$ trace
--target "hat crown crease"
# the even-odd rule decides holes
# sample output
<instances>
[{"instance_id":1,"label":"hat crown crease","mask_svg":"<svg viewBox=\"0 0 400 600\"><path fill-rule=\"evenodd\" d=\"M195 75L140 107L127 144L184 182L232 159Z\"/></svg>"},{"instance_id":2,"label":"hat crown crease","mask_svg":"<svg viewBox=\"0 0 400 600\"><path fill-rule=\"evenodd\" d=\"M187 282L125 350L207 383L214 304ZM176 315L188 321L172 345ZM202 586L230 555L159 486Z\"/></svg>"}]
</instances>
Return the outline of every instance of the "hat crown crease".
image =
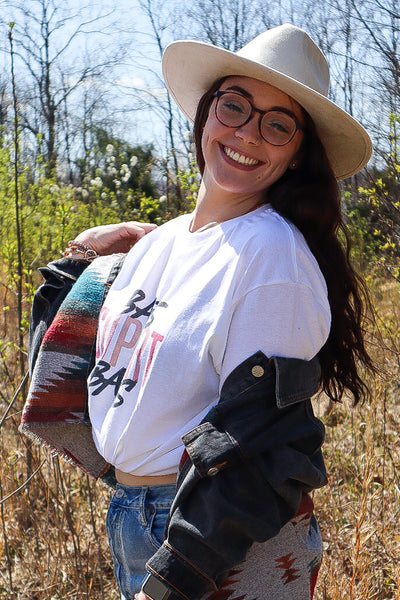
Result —
<instances>
[{"instance_id":1,"label":"hat crown crease","mask_svg":"<svg viewBox=\"0 0 400 600\"><path fill-rule=\"evenodd\" d=\"M274 70L293 79L327 97L329 89L329 69L325 57L306 32L290 26L282 26L262 33L252 40L236 53L237 55Z\"/></svg>"}]
</instances>

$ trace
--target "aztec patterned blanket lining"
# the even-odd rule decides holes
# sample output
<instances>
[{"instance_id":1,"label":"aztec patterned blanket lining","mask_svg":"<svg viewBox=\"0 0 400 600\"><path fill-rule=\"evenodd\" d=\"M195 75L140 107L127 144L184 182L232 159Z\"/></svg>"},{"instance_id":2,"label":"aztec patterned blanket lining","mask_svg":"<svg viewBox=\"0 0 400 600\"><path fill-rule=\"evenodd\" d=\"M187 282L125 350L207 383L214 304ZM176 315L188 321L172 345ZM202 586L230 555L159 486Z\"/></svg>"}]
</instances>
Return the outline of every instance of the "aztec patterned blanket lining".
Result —
<instances>
[{"instance_id":1,"label":"aztec patterned blanket lining","mask_svg":"<svg viewBox=\"0 0 400 600\"><path fill-rule=\"evenodd\" d=\"M89 265L78 279L61 305L53 321L44 336L33 371L27 398L23 410L19 430L28 436L96 478L103 476L108 470L110 466L98 452L93 441L90 422L87 412L87 390L86 383L95 350L95 342L99 312L108 290L117 273L122 259L113 255L98 258Z\"/></svg>"},{"instance_id":2,"label":"aztec patterned blanket lining","mask_svg":"<svg viewBox=\"0 0 400 600\"><path fill-rule=\"evenodd\" d=\"M244 561L235 566L228 574L225 580L216 591L204 595L200 600L264 600L268 599L291 600L312 600L322 558L322 540L318 525L313 516L314 503L309 496L305 495L296 515L280 531L276 536L262 543L255 542L250 548Z\"/></svg>"}]
</instances>

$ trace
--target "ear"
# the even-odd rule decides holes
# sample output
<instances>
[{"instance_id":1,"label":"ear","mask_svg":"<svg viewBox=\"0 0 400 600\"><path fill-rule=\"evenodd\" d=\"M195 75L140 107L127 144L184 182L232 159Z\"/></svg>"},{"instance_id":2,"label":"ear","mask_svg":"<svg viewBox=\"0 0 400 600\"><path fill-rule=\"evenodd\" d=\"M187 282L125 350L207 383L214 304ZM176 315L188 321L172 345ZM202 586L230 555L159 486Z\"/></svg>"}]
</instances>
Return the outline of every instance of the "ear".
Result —
<instances>
[{"instance_id":1,"label":"ear","mask_svg":"<svg viewBox=\"0 0 400 600\"><path fill-rule=\"evenodd\" d=\"M301 165L302 159L302 153L301 148L292 159L289 164L289 169L294 170L298 169Z\"/></svg>"}]
</instances>

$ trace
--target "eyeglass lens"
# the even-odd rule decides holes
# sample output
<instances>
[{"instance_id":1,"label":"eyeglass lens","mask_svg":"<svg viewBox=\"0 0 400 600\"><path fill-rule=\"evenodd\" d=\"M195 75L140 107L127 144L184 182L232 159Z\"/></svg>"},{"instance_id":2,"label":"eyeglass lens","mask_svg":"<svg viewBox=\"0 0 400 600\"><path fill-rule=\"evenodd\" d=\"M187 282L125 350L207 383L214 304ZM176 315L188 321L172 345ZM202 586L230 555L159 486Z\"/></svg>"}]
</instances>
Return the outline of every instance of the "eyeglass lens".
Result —
<instances>
[{"instance_id":1,"label":"eyeglass lens","mask_svg":"<svg viewBox=\"0 0 400 600\"><path fill-rule=\"evenodd\" d=\"M223 124L229 127L239 127L245 124L251 117L253 111L253 107L249 100L240 94L236 93L226 92L217 97L216 110L217 119ZM274 145L284 145L292 139L296 131L297 127L295 120L289 115L281 111L273 110L265 113L262 117L259 126L262 137L268 142Z\"/></svg>"}]
</instances>

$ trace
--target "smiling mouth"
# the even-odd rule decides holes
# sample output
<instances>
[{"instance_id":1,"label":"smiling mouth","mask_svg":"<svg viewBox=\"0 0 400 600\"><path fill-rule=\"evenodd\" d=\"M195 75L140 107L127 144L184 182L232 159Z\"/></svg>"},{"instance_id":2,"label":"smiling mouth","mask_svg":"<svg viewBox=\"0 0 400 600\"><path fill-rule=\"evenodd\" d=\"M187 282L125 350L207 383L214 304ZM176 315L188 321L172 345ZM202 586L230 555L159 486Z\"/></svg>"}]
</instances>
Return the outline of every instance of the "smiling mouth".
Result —
<instances>
[{"instance_id":1,"label":"smiling mouth","mask_svg":"<svg viewBox=\"0 0 400 600\"><path fill-rule=\"evenodd\" d=\"M237 152L226 146L223 146L224 153L233 161L246 166L254 166L260 163L258 160L242 155Z\"/></svg>"}]
</instances>

